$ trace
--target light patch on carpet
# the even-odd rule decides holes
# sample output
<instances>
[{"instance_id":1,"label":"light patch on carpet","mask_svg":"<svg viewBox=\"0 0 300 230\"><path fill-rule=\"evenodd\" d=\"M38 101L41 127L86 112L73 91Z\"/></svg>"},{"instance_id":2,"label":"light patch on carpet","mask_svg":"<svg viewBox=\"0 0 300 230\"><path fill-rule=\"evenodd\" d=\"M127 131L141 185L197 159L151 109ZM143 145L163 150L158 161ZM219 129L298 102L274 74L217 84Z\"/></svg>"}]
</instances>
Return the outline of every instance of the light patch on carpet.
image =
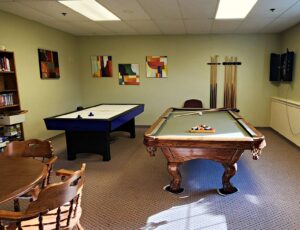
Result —
<instances>
[{"instance_id":1,"label":"light patch on carpet","mask_svg":"<svg viewBox=\"0 0 300 230\"><path fill-rule=\"evenodd\" d=\"M155 229L159 230L180 229L190 229L223 230L228 230L227 226L226 219L224 215L217 215L210 212L210 206L213 205L209 202L203 203L198 201L187 204L173 207L155 214L149 217L145 226L139 229L142 230L146 230Z\"/></svg>"},{"instance_id":2,"label":"light patch on carpet","mask_svg":"<svg viewBox=\"0 0 300 230\"><path fill-rule=\"evenodd\" d=\"M259 205L260 203L257 197L258 196L247 194L246 193L245 197L248 201L254 204Z\"/></svg>"}]
</instances>

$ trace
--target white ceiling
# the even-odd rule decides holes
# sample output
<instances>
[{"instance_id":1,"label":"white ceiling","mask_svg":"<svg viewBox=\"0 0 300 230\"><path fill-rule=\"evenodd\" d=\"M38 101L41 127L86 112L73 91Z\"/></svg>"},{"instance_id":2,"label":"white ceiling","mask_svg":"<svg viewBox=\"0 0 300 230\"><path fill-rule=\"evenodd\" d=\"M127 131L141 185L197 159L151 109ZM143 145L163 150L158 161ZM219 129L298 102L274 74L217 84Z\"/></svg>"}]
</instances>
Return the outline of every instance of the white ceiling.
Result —
<instances>
[{"instance_id":1,"label":"white ceiling","mask_svg":"<svg viewBox=\"0 0 300 230\"><path fill-rule=\"evenodd\" d=\"M140 35L173 34L205 34L212 33L216 34L223 33L274 33L283 31L292 26L300 22L300 0L259 0L252 10L244 20L215 20L214 18L219 0L96 0L119 17L122 21L94 22L59 3L55 0L0 0L0 9L25 18L36 21L51 27L76 35ZM275 8L274 12L269 11L271 8ZM61 13L67 13L65 17Z\"/></svg>"}]
</instances>

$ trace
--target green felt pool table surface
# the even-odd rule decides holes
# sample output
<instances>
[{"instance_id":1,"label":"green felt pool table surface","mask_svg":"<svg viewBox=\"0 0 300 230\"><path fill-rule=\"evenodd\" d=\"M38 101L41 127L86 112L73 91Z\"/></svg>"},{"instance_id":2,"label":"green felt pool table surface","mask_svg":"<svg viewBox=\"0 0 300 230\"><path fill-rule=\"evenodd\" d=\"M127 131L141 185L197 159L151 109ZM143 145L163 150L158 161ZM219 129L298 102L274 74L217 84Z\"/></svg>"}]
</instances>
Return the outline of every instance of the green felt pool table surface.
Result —
<instances>
[{"instance_id":1,"label":"green felt pool table surface","mask_svg":"<svg viewBox=\"0 0 300 230\"><path fill-rule=\"evenodd\" d=\"M180 111L173 110L164 122L160 127L154 134L154 136L176 136L180 135L187 136L211 137L234 138L243 138L251 136L240 123L227 111L203 111L201 115L197 114L184 115L194 111L190 110L189 112L188 110ZM216 130L214 133L191 133L187 131L193 127L201 124L209 126Z\"/></svg>"}]
</instances>

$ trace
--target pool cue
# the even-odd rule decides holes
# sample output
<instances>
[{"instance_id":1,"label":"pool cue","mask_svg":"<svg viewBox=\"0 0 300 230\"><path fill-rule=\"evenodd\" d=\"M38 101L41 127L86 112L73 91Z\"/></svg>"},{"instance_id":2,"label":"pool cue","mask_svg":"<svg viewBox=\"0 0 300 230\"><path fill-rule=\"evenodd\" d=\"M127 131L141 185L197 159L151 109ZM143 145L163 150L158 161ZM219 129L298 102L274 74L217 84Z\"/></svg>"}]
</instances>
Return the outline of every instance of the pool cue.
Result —
<instances>
[{"instance_id":1,"label":"pool cue","mask_svg":"<svg viewBox=\"0 0 300 230\"><path fill-rule=\"evenodd\" d=\"M226 97L227 93L226 91L227 77L227 65L225 65L224 76L224 95L223 102L224 108L227 108L226 103ZM225 58L225 62L227 62L227 55Z\"/></svg>"},{"instance_id":2,"label":"pool cue","mask_svg":"<svg viewBox=\"0 0 300 230\"><path fill-rule=\"evenodd\" d=\"M201 116L202 115L202 111L194 111L196 112L191 112L182 114L174 115L174 118L184 116L193 115L197 114Z\"/></svg>"},{"instance_id":3,"label":"pool cue","mask_svg":"<svg viewBox=\"0 0 300 230\"><path fill-rule=\"evenodd\" d=\"M226 70L227 70L226 73L226 83L225 88L226 86L226 95L225 100L226 98L225 104L226 108L229 108L229 102L228 104L229 100L229 82L230 68L229 63L228 65L230 58L228 57L226 57L226 63L227 61Z\"/></svg>"},{"instance_id":4,"label":"pool cue","mask_svg":"<svg viewBox=\"0 0 300 230\"><path fill-rule=\"evenodd\" d=\"M233 87L232 85L233 91L232 106L232 108L236 108L236 95L237 79L237 64L236 66L237 61L237 57L234 58L235 65L234 63L233 74Z\"/></svg>"},{"instance_id":5,"label":"pool cue","mask_svg":"<svg viewBox=\"0 0 300 230\"><path fill-rule=\"evenodd\" d=\"M232 91L232 65L233 67L232 63L232 59L233 60L231 56L229 59L230 64L229 65L229 72L228 87L228 108L231 108Z\"/></svg>"},{"instance_id":6,"label":"pool cue","mask_svg":"<svg viewBox=\"0 0 300 230\"><path fill-rule=\"evenodd\" d=\"M212 103L213 97L213 63L212 65L213 61L213 57L210 58L210 64L209 62L210 66L210 108L212 108L212 107L213 101Z\"/></svg>"},{"instance_id":7,"label":"pool cue","mask_svg":"<svg viewBox=\"0 0 300 230\"><path fill-rule=\"evenodd\" d=\"M231 60L232 64L231 65L231 87L230 85L231 89L231 97L230 104L230 108L235 108L233 107L234 93L234 66L235 68L234 59L236 58L232 57Z\"/></svg>"},{"instance_id":8,"label":"pool cue","mask_svg":"<svg viewBox=\"0 0 300 230\"><path fill-rule=\"evenodd\" d=\"M214 59L214 63L215 63L213 67L214 67L214 96L213 94L214 101L213 108L216 108L217 106L217 68L220 63L218 63L218 55L215 55Z\"/></svg>"},{"instance_id":9,"label":"pool cue","mask_svg":"<svg viewBox=\"0 0 300 230\"><path fill-rule=\"evenodd\" d=\"M215 104L215 92L216 94L215 89L215 63L214 65L215 61L213 56L211 59L212 63L213 63L211 67L212 73L212 95L210 108L214 108Z\"/></svg>"}]
</instances>

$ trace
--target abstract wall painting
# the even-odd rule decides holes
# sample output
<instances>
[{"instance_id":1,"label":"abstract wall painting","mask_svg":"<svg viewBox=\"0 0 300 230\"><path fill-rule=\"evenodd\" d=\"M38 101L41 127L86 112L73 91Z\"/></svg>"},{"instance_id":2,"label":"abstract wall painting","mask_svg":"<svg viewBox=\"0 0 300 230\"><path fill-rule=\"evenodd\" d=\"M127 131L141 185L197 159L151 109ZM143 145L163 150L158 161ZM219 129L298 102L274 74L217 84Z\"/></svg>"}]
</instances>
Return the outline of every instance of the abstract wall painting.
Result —
<instances>
[{"instance_id":1,"label":"abstract wall painting","mask_svg":"<svg viewBox=\"0 0 300 230\"><path fill-rule=\"evenodd\" d=\"M92 76L95 78L107 77L111 77L113 76L112 71L112 56L91 56L92 70Z\"/></svg>"},{"instance_id":2,"label":"abstract wall painting","mask_svg":"<svg viewBox=\"0 0 300 230\"><path fill-rule=\"evenodd\" d=\"M118 65L119 71L119 84L122 85L139 85L140 83L139 68L139 64L120 64Z\"/></svg>"},{"instance_id":3,"label":"abstract wall painting","mask_svg":"<svg viewBox=\"0 0 300 230\"><path fill-rule=\"evenodd\" d=\"M54 51L51 51L43 49L38 49L38 53L40 70L40 75L41 79L58 79L60 78L60 74L58 58L58 52Z\"/></svg>"},{"instance_id":4,"label":"abstract wall painting","mask_svg":"<svg viewBox=\"0 0 300 230\"><path fill-rule=\"evenodd\" d=\"M146 76L149 78L166 78L167 76L168 67L167 62L167 56L147 56L146 59Z\"/></svg>"}]
</instances>

